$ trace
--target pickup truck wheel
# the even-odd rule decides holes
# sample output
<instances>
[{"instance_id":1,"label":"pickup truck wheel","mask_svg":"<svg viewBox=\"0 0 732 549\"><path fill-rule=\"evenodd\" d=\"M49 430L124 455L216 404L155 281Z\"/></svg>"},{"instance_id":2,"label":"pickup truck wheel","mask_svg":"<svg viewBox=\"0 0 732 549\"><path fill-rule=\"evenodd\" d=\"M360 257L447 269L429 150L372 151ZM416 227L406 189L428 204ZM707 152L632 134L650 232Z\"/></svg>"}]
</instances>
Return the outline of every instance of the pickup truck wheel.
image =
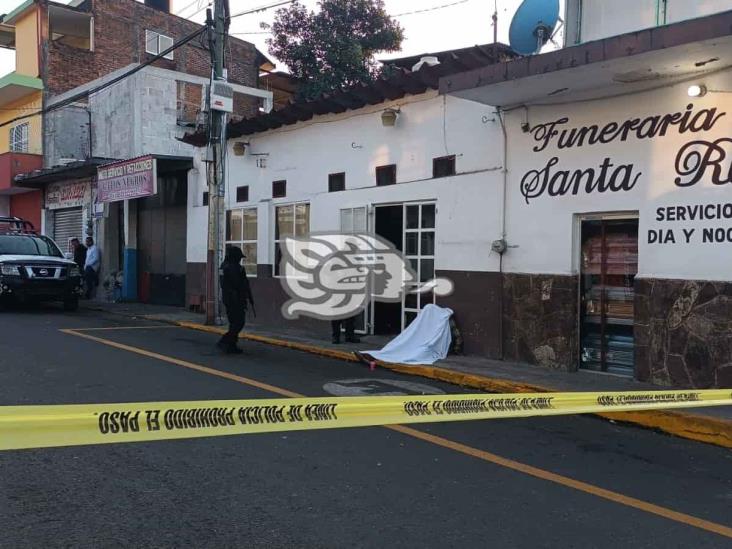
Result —
<instances>
[{"instance_id":1,"label":"pickup truck wheel","mask_svg":"<svg viewBox=\"0 0 732 549\"><path fill-rule=\"evenodd\" d=\"M63 302L63 307L64 311L73 312L77 310L79 306L79 302L78 298L70 298L72 299L68 299Z\"/></svg>"}]
</instances>

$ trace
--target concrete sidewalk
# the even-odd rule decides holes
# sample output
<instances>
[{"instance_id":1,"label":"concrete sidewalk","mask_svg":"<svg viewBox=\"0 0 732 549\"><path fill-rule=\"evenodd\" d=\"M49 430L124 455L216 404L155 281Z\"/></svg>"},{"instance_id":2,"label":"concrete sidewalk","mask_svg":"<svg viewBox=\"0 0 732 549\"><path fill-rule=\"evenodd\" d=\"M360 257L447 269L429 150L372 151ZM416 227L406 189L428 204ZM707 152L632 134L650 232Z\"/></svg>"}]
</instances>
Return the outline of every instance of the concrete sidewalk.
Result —
<instances>
[{"instance_id":1,"label":"concrete sidewalk","mask_svg":"<svg viewBox=\"0 0 732 549\"><path fill-rule=\"evenodd\" d=\"M377 365L404 374L419 376L451 383L464 387L494 393L609 391L644 391L664 388L618 376L583 371L575 372L555 371L527 364L493 360L482 357L453 355L433 366L419 366L381 363ZM630 412L597 414L610 420L630 423L659 430L685 438L732 448L732 407L695 408L692 412L670 411ZM327 332L320 337L312 332L292 330L285 332L268 330L249 321L240 338L289 348L351 362L358 362L354 352L379 349L388 342L389 338L374 336L365 337L360 344L333 345ZM125 316L176 324L187 328L220 334L226 330L221 326L205 326L203 315L188 312L180 308L130 303L91 302L82 302L83 308Z\"/></svg>"}]
</instances>

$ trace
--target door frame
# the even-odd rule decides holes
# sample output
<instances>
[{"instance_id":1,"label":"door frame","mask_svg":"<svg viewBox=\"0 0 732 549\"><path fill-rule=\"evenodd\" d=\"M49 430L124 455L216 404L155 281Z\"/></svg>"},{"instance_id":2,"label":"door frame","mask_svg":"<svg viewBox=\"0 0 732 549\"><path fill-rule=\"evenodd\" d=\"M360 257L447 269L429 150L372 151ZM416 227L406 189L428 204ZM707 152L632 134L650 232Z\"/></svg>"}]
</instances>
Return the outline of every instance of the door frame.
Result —
<instances>
[{"instance_id":1,"label":"door frame","mask_svg":"<svg viewBox=\"0 0 732 549\"><path fill-rule=\"evenodd\" d=\"M640 262L640 216L638 210L620 210L620 211L577 213L573 215L573 235L572 271L577 280L577 291L576 330L577 341L576 356L578 370L594 374L621 377L627 379L627 376L610 372L598 371L581 368L582 352L582 331L583 327L582 316L583 311L582 300L582 228L583 221L638 221L639 225L638 241L639 247L639 264ZM635 311L634 313L634 325L635 323Z\"/></svg>"},{"instance_id":2,"label":"door frame","mask_svg":"<svg viewBox=\"0 0 732 549\"><path fill-rule=\"evenodd\" d=\"M435 226L433 230L435 234L434 250L434 254L431 256L436 266L437 250L437 223L438 201L436 198L425 199L405 200L401 201L373 202L367 206L367 227L369 232L376 235L375 219L376 208L381 207L388 207L401 206L403 211L402 218L402 253L406 260L407 210L408 206L435 205ZM368 305L369 315L368 319L369 329L369 333L372 334L375 326L375 301L372 295ZM405 308L406 292L401 297L400 326L400 331L405 330ZM421 225L421 208L420 210L417 233L421 235L422 230ZM421 237L418 241L418 253L421 245ZM421 258L419 252L416 257ZM435 297L433 293L433 304Z\"/></svg>"},{"instance_id":3,"label":"door frame","mask_svg":"<svg viewBox=\"0 0 732 549\"><path fill-rule=\"evenodd\" d=\"M360 314L363 319L363 329L356 328L354 332L360 335L373 335L373 306L372 308L373 299L367 301L365 309ZM371 231L370 227L371 223L370 218L372 208L370 204L356 206L344 207L339 208L339 228L341 232L344 232L343 223L343 212L349 210L352 212L352 222L354 221L353 212L358 209L365 209L365 232L370 233ZM342 331L346 330L343 326Z\"/></svg>"}]
</instances>

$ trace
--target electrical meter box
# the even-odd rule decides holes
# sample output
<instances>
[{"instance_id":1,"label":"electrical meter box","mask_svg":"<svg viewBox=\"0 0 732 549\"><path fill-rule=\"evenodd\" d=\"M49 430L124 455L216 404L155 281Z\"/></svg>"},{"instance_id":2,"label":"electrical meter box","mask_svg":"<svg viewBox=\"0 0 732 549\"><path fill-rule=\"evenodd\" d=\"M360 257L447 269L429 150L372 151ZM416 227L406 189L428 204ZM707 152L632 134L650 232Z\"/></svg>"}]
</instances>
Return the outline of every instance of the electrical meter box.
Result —
<instances>
[{"instance_id":1,"label":"electrical meter box","mask_svg":"<svg viewBox=\"0 0 732 549\"><path fill-rule=\"evenodd\" d=\"M214 82L211 88L210 101L211 109L224 112L231 113L233 112L233 105L234 91L231 85L224 82Z\"/></svg>"}]
</instances>

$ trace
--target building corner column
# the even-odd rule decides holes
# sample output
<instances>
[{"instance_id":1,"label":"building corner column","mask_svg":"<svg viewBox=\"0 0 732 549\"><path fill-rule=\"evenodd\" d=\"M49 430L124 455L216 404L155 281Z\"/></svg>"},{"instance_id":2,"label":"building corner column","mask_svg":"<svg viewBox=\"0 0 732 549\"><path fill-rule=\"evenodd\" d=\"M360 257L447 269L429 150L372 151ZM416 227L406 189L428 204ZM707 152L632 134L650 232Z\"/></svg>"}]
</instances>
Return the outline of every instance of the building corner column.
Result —
<instances>
[{"instance_id":1,"label":"building corner column","mask_svg":"<svg viewBox=\"0 0 732 549\"><path fill-rule=\"evenodd\" d=\"M123 255L123 274L122 297L123 301L136 301L138 298L138 261L137 238L137 203L133 200L126 200L124 203L124 228L125 236L124 240L125 244Z\"/></svg>"}]
</instances>

